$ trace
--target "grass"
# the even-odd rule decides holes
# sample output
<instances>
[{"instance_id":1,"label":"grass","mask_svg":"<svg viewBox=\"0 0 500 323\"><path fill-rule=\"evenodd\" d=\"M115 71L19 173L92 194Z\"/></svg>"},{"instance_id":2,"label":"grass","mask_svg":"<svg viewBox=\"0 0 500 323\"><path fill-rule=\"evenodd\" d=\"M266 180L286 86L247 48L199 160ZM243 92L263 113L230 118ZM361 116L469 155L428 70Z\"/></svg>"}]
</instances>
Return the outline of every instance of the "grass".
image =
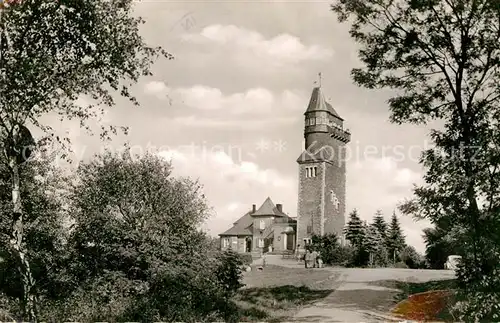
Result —
<instances>
[{"instance_id":1,"label":"grass","mask_svg":"<svg viewBox=\"0 0 500 323\"><path fill-rule=\"evenodd\" d=\"M335 279L330 272L319 269L303 269L287 268L275 266L266 266L263 271L258 271L254 267L251 272L245 274L243 282L247 285L234 297L234 302L238 308L239 321L257 321L276 322L285 321L304 306L311 304L329 295L333 291L323 282Z\"/></svg>"},{"instance_id":2,"label":"grass","mask_svg":"<svg viewBox=\"0 0 500 323\"><path fill-rule=\"evenodd\" d=\"M254 267L251 272L246 273L242 282L246 285L246 288L282 286L288 285L297 286L307 286L311 288L317 288L317 282L326 280L333 275L328 270L305 268L289 268L271 265L267 265L263 271L259 271Z\"/></svg>"},{"instance_id":3,"label":"grass","mask_svg":"<svg viewBox=\"0 0 500 323\"><path fill-rule=\"evenodd\" d=\"M454 302L453 296L448 292L442 291L453 291L456 287L456 281L452 279L450 280L443 280L424 282L383 281L374 283L379 286L398 289L401 291L394 296L394 303L398 303L398 307L394 309L394 313L400 315L423 315L426 307L428 312L425 319L437 320L447 322L456 321L450 312L451 306ZM413 309L414 314L410 313ZM411 319L409 316L404 318Z\"/></svg>"}]
</instances>

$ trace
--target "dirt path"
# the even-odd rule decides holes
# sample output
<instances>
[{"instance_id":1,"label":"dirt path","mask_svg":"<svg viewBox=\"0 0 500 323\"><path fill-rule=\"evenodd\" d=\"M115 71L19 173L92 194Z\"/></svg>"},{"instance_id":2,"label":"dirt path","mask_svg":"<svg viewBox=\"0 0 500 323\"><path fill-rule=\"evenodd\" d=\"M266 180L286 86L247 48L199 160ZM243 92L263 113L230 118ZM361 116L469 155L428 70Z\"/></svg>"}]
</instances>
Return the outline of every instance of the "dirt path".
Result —
<instances>
[{"instance_id":1,"label":"dirt path","mask_svg":"<svg viewBox=\"0 0 500 323\"><path fill-rule=\"evenodd\" d=\"M326 268L320 270L309 269L315 277L307 275L310 279L318 279L310 287L319 290L334 290L329 295L308 307L303 308L293 316L293 319L286 321L315 322L380 322L401 321L388 315L394 304L394 297L402 291L397 289L382 287L378 283L385 281L396 281L413 283L442 280L455 279L454 271L438 270L422 270L387 268L368 269L348 268ZM304 264L299 264L296 260L284 259L280 256L273 255L266 257L266 263L272 265L291 268L304 268ZM262 258L253 263L258 266L262 264ZM324 273L325 270L331 273Z\"/></svg>"},{"instance_id":2,"label":"dirt path","mask_svg":"<svg viewBox=\"0 0 500 323\"><path fill-rule=\"evenodd\" d=\"M434 280L454 279L454 273L449 271L396 269L388 268L380 269L329 269L333 271L341 271L339 278L333 283L334 291L329 295L320 301L312 305L301 310L294 316L293 320L303 322L380 322L401 321L388 315L389 310L394 304L394 296L400 292L400 290L382 287L373 284L379 281L396 280L410 282L422 282Z\"/></svg>"}]
</instances>

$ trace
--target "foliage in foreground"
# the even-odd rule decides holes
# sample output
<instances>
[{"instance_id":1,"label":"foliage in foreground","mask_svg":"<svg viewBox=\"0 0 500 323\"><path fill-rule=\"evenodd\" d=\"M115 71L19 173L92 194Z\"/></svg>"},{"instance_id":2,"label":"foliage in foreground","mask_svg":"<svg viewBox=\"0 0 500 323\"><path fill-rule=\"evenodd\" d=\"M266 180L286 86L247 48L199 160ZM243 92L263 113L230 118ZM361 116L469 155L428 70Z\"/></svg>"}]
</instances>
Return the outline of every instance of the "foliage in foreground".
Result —
<instances>
[{"instance_id":1,"label":"foliage in foreground","mask_svg":"<svg viewBox=\"0 0 500 323\"><path fill-rule=\"evenodd\" d=\"M172 178L170 164L158 157L152 156L133 158L127 150L120 156L104 154L85 164L81 164L70 188L66 188L68 199L61 199L59 195L50 194L46 188L51 182L47 176L45 184L24 185L28 191L23 202L37 207L26 207L26 213L40 218L38 224L55 219L63 203L72 228L61 227L62 220L37 227L32 234L35 243L30 244L33 261L37 292L40 296L38 318L45 321L201 321L228 320L235 308L231 300L242 285L241 258L233 252L209 253L209 238L197 228L207 215L209 210L199 184L185 178ZM16 306L22 284L8 257L0 265L1 292L5 295L0 300L13 317L22 317L22 309Z\"/></svg>"},{"instance_id":2,"label":"foliage in foreground","mask_svg":"<svg viewBox=\"0 0 500 323\"><path fill-rule=\"evenodd\" d=\"M104 107L110 108L115 105L116 94L126 98L134 104L139 104L130 91L131 86L142 76L151 75L151 65L158 56L173 57L160 48L153 48L147 45L139 32L143 20L135 14L132 0L85 0L77 1L67 0L49 1L27 0L0 1L0 4L0 124L0 162L8 164L11 177L12 215L7 223L11 226L9 243L13 246L4 248L9 252L9 258L17 261L9 263L16 266L23 281L23 297L20 303L25 320L37 322L37 298L35 276L36 259L31 263L30 248L25 241L30 239L24 236L25 216L23 208L19 161L26 159L35 144L40 148L46 143L55 141L69 148L67 135L59 137L43 117L49 114L65 119L75 119L89 131L94 120L104 114ZM116 125L101 125L101 138L108 138L117 132ZM47 136L37 141L22 139L30 137L35 127Z\"/></svg>"},{"instance_id":3,"label":"foliage in foreground","mask_svg":"<svg viewBox=\"0 0 500 323\"><path fill-rule=\"evenodd\" d=\"M500 321L500 211L500 150L498 144L500 136L500 88L497 83L500 76L500 7L498 1L482 0L337 0L332 7L341 22L351 21L350 34L360 46L359 54L364 66L352 70L352 76L358 85L371 89L391 89L395 95L388 101L393 123L425 124L438 119L443 126L439 129L432 129L430 133L434 146L422 152L421 161L426 170L424 185L415 188L415 198L400 207L404 214L428 219L437 225L443 218L451 224L449 230L463 246L463 262L458 271L460 295L459 320L472 321Z\"/></svg>"}]
</instances>

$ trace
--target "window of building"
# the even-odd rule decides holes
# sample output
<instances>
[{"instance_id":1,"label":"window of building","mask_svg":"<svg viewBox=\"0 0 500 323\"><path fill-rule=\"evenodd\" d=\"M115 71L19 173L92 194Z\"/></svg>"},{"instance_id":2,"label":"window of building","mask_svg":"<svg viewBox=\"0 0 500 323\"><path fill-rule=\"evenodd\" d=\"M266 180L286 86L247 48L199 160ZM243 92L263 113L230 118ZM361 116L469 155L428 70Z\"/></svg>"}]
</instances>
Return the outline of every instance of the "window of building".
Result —
<instances>
[{"instance_id":1,"label":"window of building","mask_svg":"<svg viewBox=\"0 0 500 323\"><path fill-rule=\"evenodd\" d=\"M312 241L311 238L304 238L303 241L304 241L304 245L307 245L311 244Z\"/></svg>"},{"instance_id":2,"label":"window of building","mask_svg":"<svg viewBox=\"0 0 500 323\"><path fill-rule=\"evenodd\" d=\"M308 234L312 233L312 225L308 225L310 226L307 226L307 232Z\"/></svg>"},{"instance_id":3,"label":"window of building","mask_svg":"<svg viewBox=\"0 0 500 323\"><path fill-rule=\"evenodd\" d=\"M310 118L309 121L309 125L315 125L316 123L316 119L314 118Z\"/></svg>"},{"instance_id":4,"label":"window of building","mask_svg":"<svg viewBox=\"0 0 500 323\"><path fill-rule=\"evenodd\" d=\"M229 246L229 238L224 238L223 241L223 247L226 248Z\"/></svg>"},{"instance_id":5,"label":"window of building","mask_svg":"<svg viewBox=\"0 0 500 323\"><path fill-rule=\"evenodd\" d=\"M264 246L264 239L260 238L259 238L258 242L259 248L263 248Z\"/></svg>"},{"instance_id":6,"label":"window of building","mask_svg":"<svg viewBox=\"0 0 500 323\"><path fill-rule=\"evenodd\" d=\"M305 168L306 172L306 178L315 177L317 176L317 166L310 166Z\"/></svg>"},{"instance_id":7,"label":"window of building","mask_svg":"<svg viewBox=\"0 0 500 323\"><path fill-rule=\"evenodd\" d=\"M259 226L260 230L264 230L265 228L265 221L264 220L260 220L260 225Z\"/></svg>"}]
</instances>

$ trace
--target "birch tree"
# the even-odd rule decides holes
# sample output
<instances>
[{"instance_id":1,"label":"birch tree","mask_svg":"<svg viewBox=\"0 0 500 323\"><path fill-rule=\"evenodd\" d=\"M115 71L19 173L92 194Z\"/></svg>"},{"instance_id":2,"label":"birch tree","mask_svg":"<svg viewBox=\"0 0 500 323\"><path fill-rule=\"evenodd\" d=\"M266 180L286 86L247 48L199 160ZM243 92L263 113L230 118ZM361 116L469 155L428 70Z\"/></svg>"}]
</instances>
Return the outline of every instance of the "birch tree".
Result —
<instances>
[{"instance_id":1,"label":"birch tree","mask_svg":"<svg viewBox=\"0 0 500 323\"><path fill-rule=\"evenodd\" d=\"M68 139L55 136L50 125L40 123L40 117L49 113L58 115L63 119L75 119L89 131L89 120L100 117L106 107L115 106L114 95L118 94L130 99L135 104L139 104L130 91L130 87L143 75L149 75L152 62L160 55L169 58L173 58L162 49L148 46L137 30L143 20L133 15L133 0L127 0L17 0L3 1L0 14L0 135L4 156L12 176L12 202L13 206L11 250L18 258L24 289L22 304L25 310L26 319L36 323L36 285L30 270L23 230L23 213L20 193L19 163L27 160L34 146L53 140L68 146ZM113 125L103 127L100 134L104 139L116 133L119 128ZM82 95L87 95L92 102L82 107L74 101ZM32 140L31 131L35 128L41 129L45 135L37 140Z\"/></svg>"}]
</instances>

